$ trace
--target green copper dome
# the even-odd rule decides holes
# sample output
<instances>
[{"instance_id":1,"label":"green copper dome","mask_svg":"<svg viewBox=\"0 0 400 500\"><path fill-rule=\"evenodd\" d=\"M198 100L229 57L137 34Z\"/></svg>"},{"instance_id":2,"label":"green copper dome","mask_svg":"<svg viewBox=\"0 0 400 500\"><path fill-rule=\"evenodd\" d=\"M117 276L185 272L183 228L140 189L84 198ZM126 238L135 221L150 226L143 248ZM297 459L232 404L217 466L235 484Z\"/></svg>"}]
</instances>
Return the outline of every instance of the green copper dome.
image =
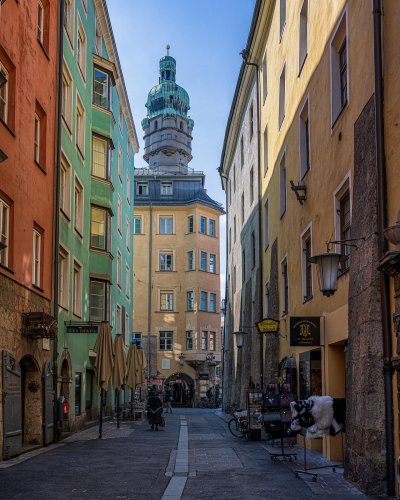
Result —
<instances>
[{"instance_id":1,"label":"green copper dome","mask_svg":"<svg viewBox=\"0 0 400 500\"><path fill-rule=\"evenodd\" d=\"M176 60L167 53L160 61L160 73L159 84L154 86L149 92L146 107L148 111L147 114L148 119L158 115L169 116L173 116L178 115L187 118L187 113L190 108L189 97L187 92L175 82L176 76Z\"/></svg>"}]
</instances>

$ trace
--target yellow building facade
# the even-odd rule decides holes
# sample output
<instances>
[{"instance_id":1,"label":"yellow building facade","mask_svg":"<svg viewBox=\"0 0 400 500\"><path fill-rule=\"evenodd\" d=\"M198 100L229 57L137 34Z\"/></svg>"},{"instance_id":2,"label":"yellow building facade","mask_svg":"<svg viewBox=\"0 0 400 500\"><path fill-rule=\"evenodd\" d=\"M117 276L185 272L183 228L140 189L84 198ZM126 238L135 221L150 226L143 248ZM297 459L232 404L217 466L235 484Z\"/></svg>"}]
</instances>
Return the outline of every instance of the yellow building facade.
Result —
<instances>
[{"instance_id":1,"label":"yellow building facade","mask_svg":"<svg viewBox=\"0 0 400 500\"><path fill-rule=\"evenodd\" d=\"M385 95L384 116L384 144L387 178L387 208L386 225L395 225L399 208L400 190L397 162L399 155L398 139L398 56L394 48L395 26L400 14L397 2L293 0L257 1L245 55L245 63L256 63L259 82L259 173L261 181L262 275L264 293L263 316L280 320L280 336L264 335L264 373L270 377L264 383L291 382L301 400L313 395L329 395L335 398L346 398L347 407L343 454L341 435L308 443L330 459L346 459L345 474L371 494L394 490L394 456L399 454L398 388L394 366L399 356L397 336L400 288L398 274L391 282L390 312L386 311L382 292L382 277L378 267L381 256L382 234L380 219L386 208L379 195L379 109L379 75L377 59L377 26L381 25L384 57L383 75ZM346 255L348 259L340 264L336 292L327 297L320 291L317 268L309 258L328 251ZM394 315L395 323L384 326L388 315ZM390 349L385 340L392 335Z\"/></svg>"}]
</instances>

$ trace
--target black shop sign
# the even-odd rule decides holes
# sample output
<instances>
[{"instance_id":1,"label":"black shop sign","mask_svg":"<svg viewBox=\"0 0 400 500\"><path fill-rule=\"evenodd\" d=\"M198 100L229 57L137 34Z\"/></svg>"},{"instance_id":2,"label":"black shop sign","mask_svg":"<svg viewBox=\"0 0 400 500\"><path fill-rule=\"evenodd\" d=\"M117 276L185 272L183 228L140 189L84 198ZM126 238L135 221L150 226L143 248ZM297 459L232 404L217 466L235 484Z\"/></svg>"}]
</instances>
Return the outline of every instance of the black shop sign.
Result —
<instances>
[{"instance_id":1,"label":"black shop sign","mask_svg":"<svg viewBox=\"0 0 400 500\"><path fill-rule=\"evenodd\" d=\"M300 347L317 346L321 346L320 321L320 317L290 317L290 345Z\"/></svg>"}]
</instances>

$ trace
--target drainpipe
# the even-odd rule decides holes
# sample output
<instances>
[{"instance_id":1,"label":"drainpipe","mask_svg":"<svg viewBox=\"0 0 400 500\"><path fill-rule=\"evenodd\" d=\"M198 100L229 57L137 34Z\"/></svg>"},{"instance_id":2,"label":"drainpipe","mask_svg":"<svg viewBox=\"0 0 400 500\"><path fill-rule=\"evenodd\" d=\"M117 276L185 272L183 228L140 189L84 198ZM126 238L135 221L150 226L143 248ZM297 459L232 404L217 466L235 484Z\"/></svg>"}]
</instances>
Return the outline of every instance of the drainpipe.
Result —
<instances>
[{"instance_id":1,"label":"drainpipe","mask_svg":"<svg viewBox=\"0 0 400 500\"><path fill-rule=\"evenodd\" d=\"M150 376L151 349L151 313L152 279L152 226L152 205L150 202L150 214L149 237L149 256L148 279L148 322L147 343L148 347L147 352L147 381L149 384Z\"/></svg>"},{"instance_id":2,"label":"drainpipe","mask_svg":"<svg viewBox=\"0 0 400 500\"><path fill-rule=\"evenodd\" d=\"M59 240L59 217L60 199L59 186L61 155L61 136L62 83L63 53L63 35L64 13L64 0L60 0L58 4L58 49L57 72L57 89L56 112L56 125L55 138L56 142L55 153L54 194L54 215L53 226L54 230L53 241L52 280L52 316L58 322L58 262ZM57 414L57 401L58 397L57 393L58 375L58 326L57 333L54 338L53 343L53 376L54 398L53 416L54 424L54 441L58 441Z\"/></svg>"},{"instance_id":3,"label":"drainpipe","mask_svg":"<svg viewBox=\"0 0 400 500\"><path fill-rule=\"evenodd\" d=\"M388 246L383 232L387 224L387 198L384 141L383 88L382 41L382 6L380 0L373 0L374 51L375 105L376 163L378 182L377 181L378 197L378 233L379 259L383 258ZM389 276L380 272L381 305L383 334L383 363L385 406L386 452L387 490L388 496L395 496L395 472L394 439L393 390L392 377L393 379L392 350Z\"/></svg>"},{"instance_id":4,"label":"drainpipe","mask_svg":"<svg viewBox=\"0 0 400 500\"><path fill-rule=\"evenodd\" d=\"M252 62L248 62L247 59L248 54L246 50L241 52L245 65L253 66L255 68L256 78L256 89L257 111L257 145L258 167L258 204L259 240L259 260L261 264L261 269L259 270L262 278L262 236L262 196L261 189L262 181L260 160L261 156L261 145L260 122L260 114L261 112L260 107L259 84L259 68L258 64ZM264 347L263 334L259 334L260 344L260 386L263 390L264 374L264 358L263 353ZM263 298L263 283L261 278L259 297L261 310L262 310ZM263 318L259 318L260 321Z\"/></svg>"}]
</instances>

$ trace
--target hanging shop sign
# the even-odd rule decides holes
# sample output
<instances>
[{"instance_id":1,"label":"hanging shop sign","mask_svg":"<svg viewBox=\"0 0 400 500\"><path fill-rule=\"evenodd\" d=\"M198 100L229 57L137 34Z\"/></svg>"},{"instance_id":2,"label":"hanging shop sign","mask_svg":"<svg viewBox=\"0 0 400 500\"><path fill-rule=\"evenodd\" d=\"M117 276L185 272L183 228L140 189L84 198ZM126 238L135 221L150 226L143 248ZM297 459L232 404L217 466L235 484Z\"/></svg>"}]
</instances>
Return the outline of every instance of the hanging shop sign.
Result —
<instances>
[{"instance_id":1,"label":"hanging shop sign","mask_svg":"<svg viewBox=\"0 0 400 500\"><path fill-rule=\"evenodd\" d=\"M320 319L320 317L290 317L290 345L299 347L316 346L321 346Z\"/></svg>"},{"instance_id":2,"label":"hanging shop sign","mask_svg":"<svg viewBox=\"0 0 400 500\"><path fill-rule=\"evenodd\" d=\"M209 380L209 373L207 372L200 372L199 375L199 380Z\"/></svg>"},{"instance_id":3,"label":"hanging shop sign","mask_svg":"<svg viewBox=\"0 0 400 500\"><path fill-rule=\"evenodd\" d=\"M98 325L88 324L67 324L66 327L66 332L69 333L81 333L88 334L92 333L97 334L98 332Z\"/></svg>"},{"instance_id":4,"label":"hanging shop sign","mask_svg":"<svg viewBox=\"0 0 400 500\"><path fill-rule=\"evenodd\" d=\"M266 318L261 321L256 323L259 333L275 333L279 332L279 325L281 323L277 320L270 318Z\"/></svg>"}]
</instances>

